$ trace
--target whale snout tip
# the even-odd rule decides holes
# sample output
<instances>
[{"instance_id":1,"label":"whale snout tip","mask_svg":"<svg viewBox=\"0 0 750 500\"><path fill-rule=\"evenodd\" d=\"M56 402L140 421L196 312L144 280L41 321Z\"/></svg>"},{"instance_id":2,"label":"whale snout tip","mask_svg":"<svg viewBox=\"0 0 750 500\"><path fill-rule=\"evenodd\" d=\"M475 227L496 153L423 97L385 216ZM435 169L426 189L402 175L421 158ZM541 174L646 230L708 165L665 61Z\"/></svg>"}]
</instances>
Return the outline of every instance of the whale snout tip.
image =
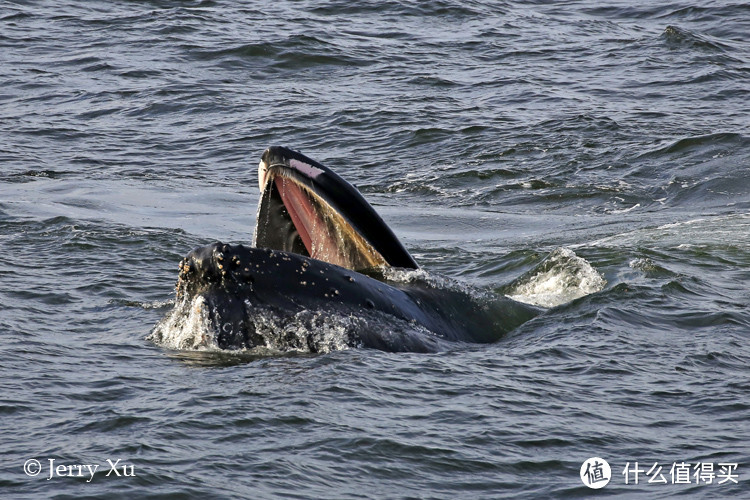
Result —
<instances>
[{"instance_id":1,"label":"whale snout tip","mask_svg":"<svg viewBox=\"0 0 750 500\"><path fill-rule=\"evenodd\" d=\"M180 282L190 283L197 290L202 290L208 286L217 285L227 285L231 283L240 286L251 286L255 279L255 270L251 264L254 254L242 251L244 247L216 242L207 246L194 249L180 262Z\"/></svg>"},{"instance_id":2,"label":"whale snout tip","mask_svg":"<svg viewBox=\"0 0 750 500\"><path fill-rule=\"evenodd\" d=\"M290 160L290 155L293 156L293 152L286 148L281 146L269 146L263 153L259 162L258 169L258 179L260 192L263 192L268 180L268 173L270 168L279 165L288 165Z\"/></svg>"},{"instance_id":3,"label":"whale snout tip","mask_svg":"<svg viewBox=\"0 0 750 500\"><path fill-rule=\"evenodd\" d=\"M180 269L185 278L191 275L195 280L202 279L210 279L218 276L221 272L225 258L225 255L231 251L229 246L218 241L213 244L192 250L182 261L180 265Z\"/></svg>"}]
</instances>

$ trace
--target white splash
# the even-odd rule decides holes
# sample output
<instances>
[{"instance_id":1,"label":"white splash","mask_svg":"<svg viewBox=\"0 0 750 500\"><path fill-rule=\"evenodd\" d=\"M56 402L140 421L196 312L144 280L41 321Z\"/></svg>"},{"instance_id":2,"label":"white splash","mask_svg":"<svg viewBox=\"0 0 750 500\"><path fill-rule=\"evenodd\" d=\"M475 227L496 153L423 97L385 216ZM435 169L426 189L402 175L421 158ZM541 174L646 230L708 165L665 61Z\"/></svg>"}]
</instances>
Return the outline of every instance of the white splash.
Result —
<instances>
[{"instance_id":1,"label":"white splash","mask_svg":"<svg viewBox=\"0 0 750 500\"><path fill-rule=\"evenodd\" d=\"M329 311L312 311L304 310L291 315L282 317L270 311L253 307L250 303L246 302L246 312L248 319L266 343L243 351L249 352L258 351L263 353L308 352L326 353L331 351L347 349L350 345L353 332L362 327L363 320L351 315L339 314ZM185 300L177 304L155 327L147 338L157 344L170 349L181 350L222 351L216 343L216 333L209 318L209 307L203 296L199 295L191 301Z\"/></svg>"},{"instance_id":2,"label":"white splash","mask_svg":"<svg viewBox=\"0 0 750 500\"><path fill-rule=\"evenodd\" d=\"M513 282L506 290L506 296L517 301L544 307L554 307L602 290L606 284L604 277L584 259L576 255L572 250L565 248L559 248L549 254L546 259L534 268Z\"/></svg>"},{"instance_id":3,"label":"white splash","mask_svg":"<svg viewBox=\"0 0 750 500\"><path fill-rule=\"evenodd\" d=\"M651 272L657 269L656 265L654 263L651 259L645 258L639 257L641 258L632 259L629 263L630 268L647 272Z\"/></svg>"},{"instance_id":4,"label":"white splash","mask_svg":"<svg viewBox=\"0 0 750 500\"><path fill-rule=\"evenodd\" d=\"M417 269L397 268L385 266L378 269L382 272L384 278L390 281L401 283L408 283L418 281L427 281L430 277L429 273L422 269Z\"/></svg>"},{"instance_id":5,"label":"white splash","mask_svg":"<svg viewBox=\"0 0 750 500\"><path fill-rule=\"evenodd\" d=\"M419 283L437 289L451 290L466 294L476 298L483 296L484 291L473 287L461 281L452 278L431 273L421 268L417 269L383 267L378 269L380 270L385 280L397 283Z\"/></svg>"},{"instance_id":6,"label":"white splash","mask_svg":"<svg viewBox=\"0 0 750 500\"><path fill-rule=\"evenodd\" d=\"M260 322L260 315L255 317L256 330L264 332L266 347L281 352L309 352L326 353L334 351L348 349L352 334L360 325L360 321L353 316L333 313L329 311L315 311L303 310L286 319L279 318L271 315L266 316L264 324Z\"/></svg>"},{"instance_id":7,"label":"white splash","mask_svg":"<svg viewBox=\"0 0 750 500\"><path fill-rule=\"evenodd\" d=\"M207 304L202 296L197 296L189 304L187 299L175 306L154 328L148 339L167 348L175 349L206 350L218 349L208 316Z\"/></svg>"}]
</instances>

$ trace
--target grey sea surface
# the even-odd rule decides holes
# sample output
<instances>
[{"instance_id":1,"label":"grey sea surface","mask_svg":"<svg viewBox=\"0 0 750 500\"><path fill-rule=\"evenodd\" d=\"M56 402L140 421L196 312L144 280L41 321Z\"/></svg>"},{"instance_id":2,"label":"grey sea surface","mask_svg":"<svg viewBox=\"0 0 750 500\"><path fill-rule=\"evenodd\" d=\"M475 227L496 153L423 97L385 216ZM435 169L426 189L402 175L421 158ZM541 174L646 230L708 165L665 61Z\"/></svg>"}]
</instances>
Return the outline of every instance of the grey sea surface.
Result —
<instances>
[{"instance_id":1,"label":"grey sea surface","mask_svg":"<svg viewBox=\"0 0 750 500\"><path fill-rule=\"evenodd\" d=\"M9 0L0 8L0 497L65 499L308 498L750 498L750 291L750 4L741 1L657 2L571 0L563 2L469 1L89 1ZM559 305L489 345L461 344L433 355L344 348L321 354L258 355L169 349L145 339L173 305L178 261L192 249L216 241L250 244L258 196L256 167L263 149L275 143L292 147L332 168L362 191L427 272L507 295L545 293L544 289L516 290L509 285L552 255L575 253L607 281L602 290ZM586 459L603 458L612 467L609 485L597 491L587 488L579 474ZM335 328L324 317L314 327Z\"/></svg>"}]
</instances>

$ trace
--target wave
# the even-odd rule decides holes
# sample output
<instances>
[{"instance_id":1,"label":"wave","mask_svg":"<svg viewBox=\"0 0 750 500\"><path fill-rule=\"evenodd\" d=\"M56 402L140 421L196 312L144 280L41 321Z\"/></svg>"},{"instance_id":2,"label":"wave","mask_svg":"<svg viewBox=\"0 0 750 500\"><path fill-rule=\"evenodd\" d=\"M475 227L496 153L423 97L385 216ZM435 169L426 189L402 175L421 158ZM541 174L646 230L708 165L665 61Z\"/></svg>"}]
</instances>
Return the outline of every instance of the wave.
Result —
<instances>
[{"instance_id":1,"label":"wave","mask_svg":"<svg viewBox=\"0 0 750 500\"><path fill-rule=\"evenodd\" d=\"M662 37L669 45L701 49L712 51L725 51L732 50L732 46L728 44L711 37L697 33L675 26L670 25L665 28Z\"/></svg>"},{"instance_id":2,"label":"wave","mask_svg":"<svg viewBox=\"0 0 750 500\"><path fill-rule=\"evenodd\" d=\"M603 276L584 259L576 255L572 250L565 248L558 248L552 252L538 265L504 288L505 295L517 301L544 307L555 307L596 292L603 290L607 283Z\"/></svg>"}]
</instances>

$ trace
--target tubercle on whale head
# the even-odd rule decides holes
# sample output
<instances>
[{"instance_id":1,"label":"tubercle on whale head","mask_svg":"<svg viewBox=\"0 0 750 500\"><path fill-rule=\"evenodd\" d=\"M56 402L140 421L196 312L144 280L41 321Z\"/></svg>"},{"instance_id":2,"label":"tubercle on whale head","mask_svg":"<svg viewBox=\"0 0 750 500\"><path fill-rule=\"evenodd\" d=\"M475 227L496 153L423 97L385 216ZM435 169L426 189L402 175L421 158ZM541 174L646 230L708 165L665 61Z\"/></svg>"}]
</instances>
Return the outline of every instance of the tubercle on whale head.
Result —
<instances>
[{"instance_id":1,"label":"tubercle on whale head","mask_svg":"<svg viewBox=\"0 0 750 500\"><path fill-rule=\"evenodd\" d=\"M254 285L256 271L242 252L242 247L217 242L210 245L192 250L181 262L177 286L178 307L196 307L203 310L208 323L207 327L216 346L222 349L246 349L265 345L263 337L257 332L255 323L249 313L255 300Z\"/></svg>"},{"instance_id":2,"label":"tubercle on whale head","mask_svg":"<svg viewBox=\"0 0 750 500\"><path fill-rule=\"evenodd\" d=\"M194 249L179 264L179 272L177 286L177 298L181 299L186 296L190 297L213 285L225 285L230 282L237 286L251 287L254 280L249 263L243 263L241 258L232 245L217 242L211 245Z\"/></svg>"},{"instance_id":3,"label":"tubercle on whale head","mask_svg":"<svg viewBox=\"0 0 750 500\"><path fill-rule=\"evenodd\" d=\"M314 342L320 340L315 331L307 331L306 336L297 337L298 329L287 330L287 325L301 312L329 307L342 307L347 310L355 310L357 305L356 285L359 281L351 278L351 272L326 263L288 252L219 243L215 243L191 251L180 263L176 308L186 315L193 311L198 312L206 330L204 346L233 350L278 346L280 341L305 344L314 353L316 348Z\"/></svg>"}]
</instances>

